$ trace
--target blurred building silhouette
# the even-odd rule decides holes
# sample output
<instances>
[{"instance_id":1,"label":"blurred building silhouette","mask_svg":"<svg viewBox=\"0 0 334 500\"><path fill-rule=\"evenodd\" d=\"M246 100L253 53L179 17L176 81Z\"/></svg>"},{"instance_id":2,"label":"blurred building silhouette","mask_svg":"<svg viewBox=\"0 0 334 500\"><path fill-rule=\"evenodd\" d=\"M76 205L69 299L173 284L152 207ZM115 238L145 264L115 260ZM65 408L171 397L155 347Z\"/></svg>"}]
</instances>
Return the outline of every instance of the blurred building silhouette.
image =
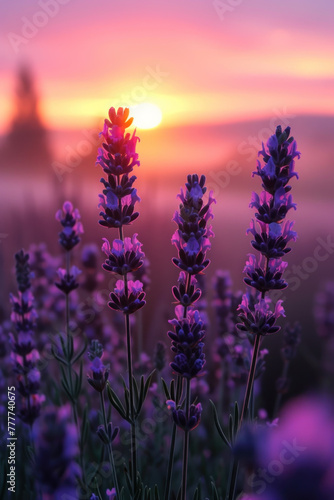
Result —
<instances>
[{"instance_id":1,"label":"blurred building silhouette","mask_svg":"<svg viewBox=\"0 0 334 500\"><path fill-rule=\"evenodd\" d=\"M12 173L18 174L29 171L30 175L41 174L45 173L47 175L52 160L48 142L47 131L43 124L39 111L39 98L36 88L32 72L28 66L21 66L18 71L16 88L14 97L15 101L14 111L8 133L3 142L0 152L0 164L2 170L10 169Z\"/></svg>"}]
</instances>

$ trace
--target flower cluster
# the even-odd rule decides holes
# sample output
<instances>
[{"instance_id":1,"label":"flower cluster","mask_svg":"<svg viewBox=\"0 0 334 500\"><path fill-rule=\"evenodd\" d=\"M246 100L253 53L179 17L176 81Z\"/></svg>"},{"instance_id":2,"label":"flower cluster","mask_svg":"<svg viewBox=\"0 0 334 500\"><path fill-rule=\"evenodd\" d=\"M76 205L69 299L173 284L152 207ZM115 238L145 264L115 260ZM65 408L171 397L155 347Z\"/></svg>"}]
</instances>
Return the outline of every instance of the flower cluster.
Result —
<instances>
[{"instance_id":1,"label":"flower cluster","mask_svg":"<svg viewBox=\"0 0 334 500\"><path fill-rule=\"evenodd\" d=\"M63 227L63 229L59 234L59 242L66 252L67 257L66 260L66 269L60 268L57 270L59 281L54 284L66 295L67 295L77 288L79 285L76 279L81 272L75 265L70 268L70 252L80 241L79 235L83 233L83 227L81 222L79 222L81 217L78 209L73 209L72 202L66 201L63 206L63 209L56 212L56 219L59 220Z\"/></svg>"},{"instance_id":2,"label":"flower cluster","mask_svg":"<svg viewBox=\"0 0 334 500\"><path fill-rule=\"evenodd\" d=\"M178 318L168 322L174 326L174 332L170 331L167 333L172 342L172 350L175 354L174 360L170 365L173 370L177 373L188 379L195 377L202 369L205 363L205 356L203 352L204 345L203 341L205 333L201 319L198 312L199 311L189 310L186 317L183 317L183 311L177 309Z\"/></svg>"},{"instance_id":3,"label":"flower cluster","mask_svg":"<svg viewBox=\"0 0 334 500\"><path fill-rule=\"evenodd\" d=\"M211 206L215 201L211 192L207 203L202 200L206 191L205 182L205 176L188 175L185 193L181 188L181 194L177 196L181 201L179 211L175 212L173 219L177 224L178 228L171 239L178 251L178 258L174 258L173 262L181 271L179 275L178 284L172 288L173 295L177 302L175 310L176 318L168 322L174 327L174 331L169 331L168 335L173 343L171 349L174 354L174 359L170 365L175 373L189 381L200 373L205 363L205 356L203 351L205 331L203 322L198 311L193 309L193 304L201 298L201 290L198 286L198 282L195 276L201 274L211 261L205 256L211 245L209 238L213 235L212 228L207 223L213 217ZM180 409L176 409L178 402L174 402L173 419L176 425L185 431L190 431L198 425L202 408L200 404L191 406L184 412ZM167 403L170 409L173 406Z\"/></svg>"},{"instance_id":4,"label":"flower cluster","mask_svg":"<svg viewBox=\"0 0 334 500\"><path fill-rule=\"evenodd\" d=\"M102 218L99 222L101 225L110 228L118 228L131 223L139 216L139 212L135 212L135 203L140 200L133 185L136 178L135 176L128 177L135 166L140 165L136 151L136 144L139 139L135 134L125 133L125 131L132 123L133 119L129 117L129 109L118 108L117 114L114 108L110 108L109 113L109 119L105 120L104 127L102 133L104 141L98 155L97 162L108 176L108 181L102 178L101 181L105 188L100 196L100 202L99 207L104 209L99 213Z\"/></svg>"},{"instance_id":5,"label":"flower cluster","mask_svg":"<svg viewBox=\"0 0 334 500\"><path fill-rule=\"evenodd\" d=\"M39 358L39 354L35 347L34 333L37 315L33 305L33 296L30 289L31 285L30 279L31 275L29 263L29 254L25 254L23 249L15 255L16 265L16 278L19 290L18 296L10 295L10 299L12 306L12 313L11 318L12 322L15 326L15 331L10 334L10 340L12 351L12 356L14 363L14 370L17 375L17 388L22 397L22 406L18 415L24 423L32 425L40 412L41 404L44 399L39 393L40 385L40 373L36 365Z\"/></svg>"},{"instance_id":6,"label":"flower cluster","mask_svg":"<svg viewBox=\"0 0 334 500\"><path fill-rule=\"evenodd\" d=\"M78 288L79 284L76 280L77 276L82 273L76 266L72 266L68 272L63 268L59 268L57 272L59 281L54 284L66 295L67 295L74 290Z\"/></svg>"},{"instance_id":7,"label":"flower cluster","mask_svg":"<svg viewBox=\"0 0 334 500\"><path fill-rule=\"evenodd\" d=\"M195 275L201 272L208 266L210 261L206 257L206 252L210 249L211 245L209 238L213 235L212 228L207 223L213 216L211 209L211 204L216 202L210 192L208 203L204 205L203 196L207 189L205 186L205 177L203 174L199 180L198 175L188 175L185 194L181 188L181 193L177 196L181 199L180 210L176 211L173 220L178 224L178 229L174 234L172 238L172 242L176 247L180 256L173 259L174 264L182 270L191 275Z\"/></svg>"},{"instance_id":8,"label":"flower cluster","mask_svg":"<svg viewBox=\"0 0 334 500\"><path fill-rule=\"evenodd\" d=\"M190 405L189 411L189 415L187 418L185 411L181 409L177 409L174 401L168 400L166 403L168 407L172 412L173 419L177 426L185 431L190 431L196 428L199 424L201 419L202 407L200 403L193 405L195 404Z\"/></svg>"},{"instance_id":9,"label":"flower cluster","mask_svg":"<svg viewBox=\"0 0 334 500\"><path fill-rule=\"evenodd\" d=\"M173 263L182 270L179 275L178 286L174 286L172 292L179 305L176 308L177 319L169 321L174 327L174 332L167 332L172 341L172 350L175 354L174 361L170 364L173 370L188 379L195 377L201 370L204 365L203 341L204 335L203 323L198 312L193 310L192 305L201 297L201 290L197 286L197 281L194 275L201 273L208 266L210 261L206 257L206 252L211 246L209 239L213 235L212 228L206 223L213 217L211 206L215 200L210 192L208 203L204 204L203 197L206 191L205 182L205 176L188 175L185 194L181 188L179 197L181 201L180 210L175 212L173 220L179 225L171 240L178 250L179 257L173 259Z\"/></svg>"},{"instance_id":10,"label":"flower cluster","mask_svg":"<svg viewBox=\"0 0 334 500\"><path fill-rule=\"evenodd\" d=\"M254 192L249 206L256 209L255 217L257 221L252 220L251 225L247 232L252 234L253 238L251 242L253 248L261 254L259 258L249 253L244 271L247 276L244 280L247 285L257 290L259 296L254 306L250 308L249 295L245 295L239 307L241 323L237 327L242 331L246 331L251 334L265 335L277 332L281 328L275 325L277 318L285 313L279 300L273 313L270 309L271 300L264 295L272 290L280 290L286 288L288 284L283 278L283 273L288 264L281 259L292 249L287 245L291 240L295 240L297 236L296 232L292 230L293 222L285 221L285 217L291 208L296 209L296 205L292 201L291 188L288 184L292 177L298 176L294 169L295 158L300 156L296 143L290 135L290 126L283 131L280 125L267 142L267 149L264 145L259 153L263 158L263 164L258 160L257 171L252 174L261 177L263 190L260 196Z\"/></svg>"},{"instance_id":11,"label":"flower cluster","mask_svg":"<svg viewBox=\"0 0 334 500\"><path fill-rule=\"evenodd\" d=\"M73 209L72 202L66 201L63 205L62 210L58 210L55 215L56 219L60 222L63 227L62 231L59 234L59 242L62 247L67 251L72 250L80 241L79 235L83 233L83 227L80 221L80 214L78 209Z\"/></svg>"},{"instance_id":12,"label":"flower cluster","mask_svg":"<svg viewBox=\"0 0 334 500\"><path fill-rule=\"evenodd\" d=\"M122 276L124 280L117 280L114 290L110 295L109 307L114 310L123 312L125 314L132 314L145 305L143 283L137 280L128 279L128 274L137 271L143 264L145 256L141 249L142 245L135 234L131 237L123 238L123 226L131 224L140 214L134 211L135 203L140 200L133 185L137 177L129 175L135 166L139 166L138 155L135 150L138 138L133 132L132 136L124 131L132 124L133 119L129 117L129 109L119 108L117 112L112 107L109 111L109 120L105 120L104 128L102 134L105 141L99 151L97 162L108 176L108 180L100 179L105 188L100 196L100 206L105 210L99 213L103 219L98 222L106 227L119 229L119 239L115 239L111 245L105 237L102 250L108 256L102 267L107 271Z\"/></svg>"},{"instance_id":13,"label":"flower cluster","mask_svg":"<svg viewBox=\"0 0 334 500\"><path fill-rule=\"evenodd\" d=\"M87 353L88 357L91 362L90 367L91 371L91 375L87 375L88 382L94 389L100 393L104 391L108 379L109 373L109 365L105 367L102 361L103 351L103 346L96 340L92 340L90 347Z\"/></svg>"}]
</instances>

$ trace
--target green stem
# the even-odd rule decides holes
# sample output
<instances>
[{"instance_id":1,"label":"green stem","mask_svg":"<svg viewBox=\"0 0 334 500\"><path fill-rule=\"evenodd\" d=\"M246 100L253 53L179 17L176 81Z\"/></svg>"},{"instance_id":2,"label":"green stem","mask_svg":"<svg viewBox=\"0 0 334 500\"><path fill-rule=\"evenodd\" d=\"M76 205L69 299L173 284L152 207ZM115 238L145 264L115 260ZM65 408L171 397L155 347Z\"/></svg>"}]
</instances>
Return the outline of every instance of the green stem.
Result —
<instances>
[{"instance_id":1,"label":"green stem","mask_svg":"<svg viewBox=\"0 0 334 500\"><path fill-rule=\"evenodd\" d=\"M171 481L173 466L175 447L176 436L176 432L177 428L175 423L173 422L172 432L171 437L171 441L167 473L167 478L166 482L164 500L169 500L171 485Z\"/></svg>"},{"instance_id":2,"label":"green stem","mask_svg":"<svg viewBox=\"0 0 334 500\"><path fill-rule=\"evenodd\" d=\"M189 430L185 430L184 441L183 460L182 479L181 496L181 500L186 500L187 480L188 457L189 453ZM191 396L190 379L186 379L186 416L187 422L189 419L190 398Z\"/></svg>"},{"instance_id":3,"label":"green stem","mask_svg":"<svg viewBox=\"0 0 334 500\"><path fill-rule=\"evenodd\" d=\"M250 370L248 375L248 379L243 404L242 410L238 427L240 429L243 421L248 411L250 398L252 393L254 381L255 372L261 339L261 335L257 333L255 339ZM238 460L234 458L232 464L232 469L228 488L226 498L226 500L234 500L236 484L237 480L239 464Z\"/></svg>"},{"instance_id":4,"label":"green stem","mask_svg":"<svg viewBox=\"0 0 334 500\"><path fill-rule=\"evenodd\" d=\"M169 500L171 486L171 482L173 467L175 447L176 435L177 426L173 421L170 450L168 463L167 474L167 478L166 482L164 500ZM175 403L178 405L181 398L182 392L182 377L178 374L177 382L176 395L176 399Z\"/></svg>"},{"instance_id":5,"label":"green stem","mask_svg":"<svg viewBox=\"0 0 334 500\"><path fill-rule=\"evenodd\" d=\"M112 444L110 441L108 444L108 448L109 460L112 472L113 478L114 483L116 491L116 498L118 499L120 498L119 494L120 492L118 484L116 469L113 453L112 448ZM104 428L107 435L108 435L108 429L106 416L105 407L104 395L103 390L100 394L100 398L103 417Z\"/></svg>"},{"instance_id":6,"label":"green stem","mask_svg":"<svg viewBox=\"0 0 334 500\"><path fill-rule=\"evenodd\" d=\"M240 419L239 424L239 429L241 426L244 418L247 413L249 405L250 397L252 392L254 381L256 367L259 350L261 338L261 334L256 334L252 357L251 365L248 377L247 385Z\"/></svg>"},{"instance_id":7,"label":"green stem","mask_svg":"<svg viewBox=\"0 0 334 500\"><path fill-rule=\"evenodd\" d=\"M65 328L67 348L67 360L68 372L70 391L73 399L70 401L72 409L75 425L77 429L78 441L80 451L79 456L79 461L82 473L82 480L84 484L86 484L85 473L84 459L83 446L80 429L78 415L77 401L74 397L74 393L72 373L73 369L72 358L70 355L70 350L73 343L73 338L70 329L70 312L69 293L66 293L65 298ZM70 251L66 251L66 273L69 274L70 272L70 260L71 256Z\"/></svg>"},{"instance_id":8,"label":"green stem","mask_svg":"<svg viewBox=\"0 0 334 500\"><path fill-rule=\"evenodd\" d=\"M134 498L136 490L137 464L137 456L136 433L136 423L135 418L134 399L133 376L132 354L131 339L131 333L129 315L127 312L125 316L126 344L127 342L127 361L128 369L129 385L130 407L131 429L131 446L132 468L132 493ZM124 290L125 296L128 296L128 278L125 273L124 277ZM119 236L122 241L124 241L123 227L121 226L119 229ZM121 209L121 200L119 200L119 205Z\"/></svg>"}]
</instances>

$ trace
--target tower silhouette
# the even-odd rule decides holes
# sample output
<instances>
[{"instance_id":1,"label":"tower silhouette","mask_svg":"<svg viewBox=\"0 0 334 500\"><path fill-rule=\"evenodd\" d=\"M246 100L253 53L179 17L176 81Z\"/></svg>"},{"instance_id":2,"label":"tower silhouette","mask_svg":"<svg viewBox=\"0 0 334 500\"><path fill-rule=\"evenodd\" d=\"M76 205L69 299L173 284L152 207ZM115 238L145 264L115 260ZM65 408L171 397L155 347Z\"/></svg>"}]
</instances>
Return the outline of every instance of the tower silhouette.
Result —
<instances>
[{"instance_id":1,"label":"tower silhouette","mask_svg":"<svg viewBox=\"0 0 334 500\"><path fill-rule=\"evenodd\" d=\"M7 136L5 137L3 145L0 152L0 164L4 170L10 169L12 173L18 174L28 169L31 175L49 174L49 169L52 159L48 143L47 132L40 116L39 107L39 98L32 73L28 66L21 66L18 71L14 100L14 112Z\"/></svg>"}]
</instances>

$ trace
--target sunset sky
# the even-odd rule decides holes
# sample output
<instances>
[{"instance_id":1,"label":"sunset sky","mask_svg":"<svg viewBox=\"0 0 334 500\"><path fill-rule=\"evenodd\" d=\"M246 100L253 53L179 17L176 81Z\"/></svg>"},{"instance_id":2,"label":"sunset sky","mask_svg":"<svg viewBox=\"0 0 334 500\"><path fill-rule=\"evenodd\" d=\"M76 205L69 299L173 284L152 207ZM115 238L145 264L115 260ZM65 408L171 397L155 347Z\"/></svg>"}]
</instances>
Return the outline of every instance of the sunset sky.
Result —
<instances>
[{"instance_id":1,"label":"sunset sky","mask_svg":"<svg viewBox=\"0 0 334 500\"><path fill-rule=\"evenodd\" d=\"M46 124L51 128L74 128L96 124L96 117L103 116L111 105L133 105L146 101L157 104L163 111L163 125L227 122L273 115L277 109L290 113L334 115L334 3L327 0L303 0L272 2L265 0L171 0L167 1L151 0L136 1L48 0L30 1L14 0L1 3L0 80L0 133L4 131L10 118L15 72L21 62L30 64L38 80L38 88L42 97L42 110Z\"/></svg>"}]
</instances>

